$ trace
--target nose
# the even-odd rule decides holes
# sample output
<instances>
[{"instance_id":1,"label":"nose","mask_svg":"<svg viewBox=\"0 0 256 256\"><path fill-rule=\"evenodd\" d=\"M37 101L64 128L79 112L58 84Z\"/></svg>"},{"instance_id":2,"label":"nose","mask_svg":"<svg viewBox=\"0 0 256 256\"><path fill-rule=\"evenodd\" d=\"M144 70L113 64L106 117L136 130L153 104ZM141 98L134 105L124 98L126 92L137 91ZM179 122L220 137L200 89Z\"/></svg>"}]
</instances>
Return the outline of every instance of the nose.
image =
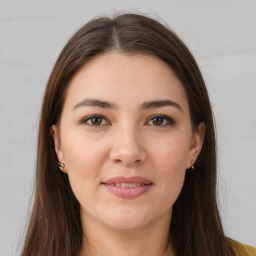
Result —
<instances>
[{"instance_id":1,"label":"nose","mask_svg":"<svg viewBox=\"0 0 256 256\"><path fill-rule=\"evenodd\" d=\"M145 150L145 146L143 142L142 136L140 136L136 130L136 128L130 129L132 128L127 128L125 129L119 129L115 134L112 142L112 146L110 154L110 159L116 163L120 163L127 167L130 167L142 164L146 161L147 155Z\"/></svg>"}]
</instances>

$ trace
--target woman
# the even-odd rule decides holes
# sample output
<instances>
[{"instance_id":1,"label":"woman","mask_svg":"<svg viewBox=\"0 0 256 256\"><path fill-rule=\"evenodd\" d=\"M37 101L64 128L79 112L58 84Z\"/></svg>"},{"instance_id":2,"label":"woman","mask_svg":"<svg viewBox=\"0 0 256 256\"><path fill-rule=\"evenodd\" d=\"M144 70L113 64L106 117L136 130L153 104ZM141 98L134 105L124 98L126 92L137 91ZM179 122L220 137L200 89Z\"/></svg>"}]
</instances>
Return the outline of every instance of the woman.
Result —
<instances>
[{"instance_id":1,"label":"woman","mask_svg":"<svg viewBox=\"0 0 256 256\"><path fill-rule=\"evenodd\" d=\"M70 40L61 53L53 69L46 88L42 109L39 131L35 198L33 209L22 255L74 256L107 255L237 255L251 255L248 248L225 237L222 227L216 201L216 160L214 127L210 103L204 82L194 58L184 44L174 33L157 22L147 17L133 14L123 14L112 19L100 18L93 20L80 29Z\"/></svg>"}]
</instances>

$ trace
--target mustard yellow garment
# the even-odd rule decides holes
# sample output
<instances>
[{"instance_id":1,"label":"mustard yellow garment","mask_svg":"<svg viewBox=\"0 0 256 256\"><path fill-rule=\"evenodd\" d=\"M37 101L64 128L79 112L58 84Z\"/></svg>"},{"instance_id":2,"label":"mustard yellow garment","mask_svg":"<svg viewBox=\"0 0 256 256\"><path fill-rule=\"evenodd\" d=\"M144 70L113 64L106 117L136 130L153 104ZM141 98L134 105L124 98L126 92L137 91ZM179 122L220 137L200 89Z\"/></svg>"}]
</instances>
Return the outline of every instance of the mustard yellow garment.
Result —
<instances>
[{"instance_id":1,"label":"mustard yellow garment","mask_svg":"<svg viewBox=\"0 0 256 256\"><path fill-rule=\"evenodd\" d=\"M243 244L233 240L231 240L232 246L233 247L236 254L236 256L256 256L256 248L252 247L253 246Z\"/></svg>"}]
</instances>

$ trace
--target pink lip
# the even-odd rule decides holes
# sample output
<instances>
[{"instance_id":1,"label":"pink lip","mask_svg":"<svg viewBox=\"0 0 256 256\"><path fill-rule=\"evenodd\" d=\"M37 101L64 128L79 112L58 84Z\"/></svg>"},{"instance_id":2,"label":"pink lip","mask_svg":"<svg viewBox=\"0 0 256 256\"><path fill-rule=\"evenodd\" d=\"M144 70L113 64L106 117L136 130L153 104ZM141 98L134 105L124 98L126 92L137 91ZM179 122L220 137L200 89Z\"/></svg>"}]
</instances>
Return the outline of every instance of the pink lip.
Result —
<instances>
[{"instance_id":1,"label":"pink lip","mask_svg":"<svg viewBox=\"0 0 256 256\"><path fill-rule=\"evenodd\" d=\"M149 180L141 177L132 177L118 176L102 182L102 183L106 184L123 183L141 183L146 185L151 184L153 183Z\"/></svg>"},{"instance_id":2,"label":"pink lip","mask_svg":"<svg viewBox=\"0 0 256 256\"><path fill-rule=\"evenodd\" d=\"M151 181L141 177L127 177L121 176L119 177L115 177L110 179L103 182L102 183L111 193L119 197L128 199L137 197L143 194L151 188L153 184ZM112 185L117 183L140 183L143 185L136 187L122 187L114 186Z\"/></svg>"}]
</instances>

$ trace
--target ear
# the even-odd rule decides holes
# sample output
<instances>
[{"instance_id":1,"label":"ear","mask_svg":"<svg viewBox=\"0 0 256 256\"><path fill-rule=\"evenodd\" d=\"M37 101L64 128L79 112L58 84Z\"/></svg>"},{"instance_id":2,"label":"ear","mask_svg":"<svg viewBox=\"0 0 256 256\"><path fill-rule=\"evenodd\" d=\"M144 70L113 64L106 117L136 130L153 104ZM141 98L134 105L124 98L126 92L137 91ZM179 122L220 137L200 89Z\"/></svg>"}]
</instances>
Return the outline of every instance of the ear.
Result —
<instances>
[{"instance_id":1,"label":"ear","mask_svg":"<svg viewBox=\"0 0 256 256\"><path fill-rule=\"evenodd\" d=\"M191 143L187 165L187 169L189 169L194 161L195 163L196 161L196 160L201 151L203 144L205 132L206 127L204 122L202 122L196 127L198 128L194 131Z\"/></svg>"},{"instance_id":2,"label":"ear","mask_svg":"<svg viewBox=\"0 0 256 256\"><path fill-rule=\"evenodd\" d=\"M53 136L55 148L56 155L58 159L59 162L61 163L65 163L64 158L64 157L61 145L60 135L59 128L58 129L57 125L52 125L50 129L51 135ZM61 170L62 171L66 173L66 170L64 168L60 168Z\"/></svg>"}]
</instances>

